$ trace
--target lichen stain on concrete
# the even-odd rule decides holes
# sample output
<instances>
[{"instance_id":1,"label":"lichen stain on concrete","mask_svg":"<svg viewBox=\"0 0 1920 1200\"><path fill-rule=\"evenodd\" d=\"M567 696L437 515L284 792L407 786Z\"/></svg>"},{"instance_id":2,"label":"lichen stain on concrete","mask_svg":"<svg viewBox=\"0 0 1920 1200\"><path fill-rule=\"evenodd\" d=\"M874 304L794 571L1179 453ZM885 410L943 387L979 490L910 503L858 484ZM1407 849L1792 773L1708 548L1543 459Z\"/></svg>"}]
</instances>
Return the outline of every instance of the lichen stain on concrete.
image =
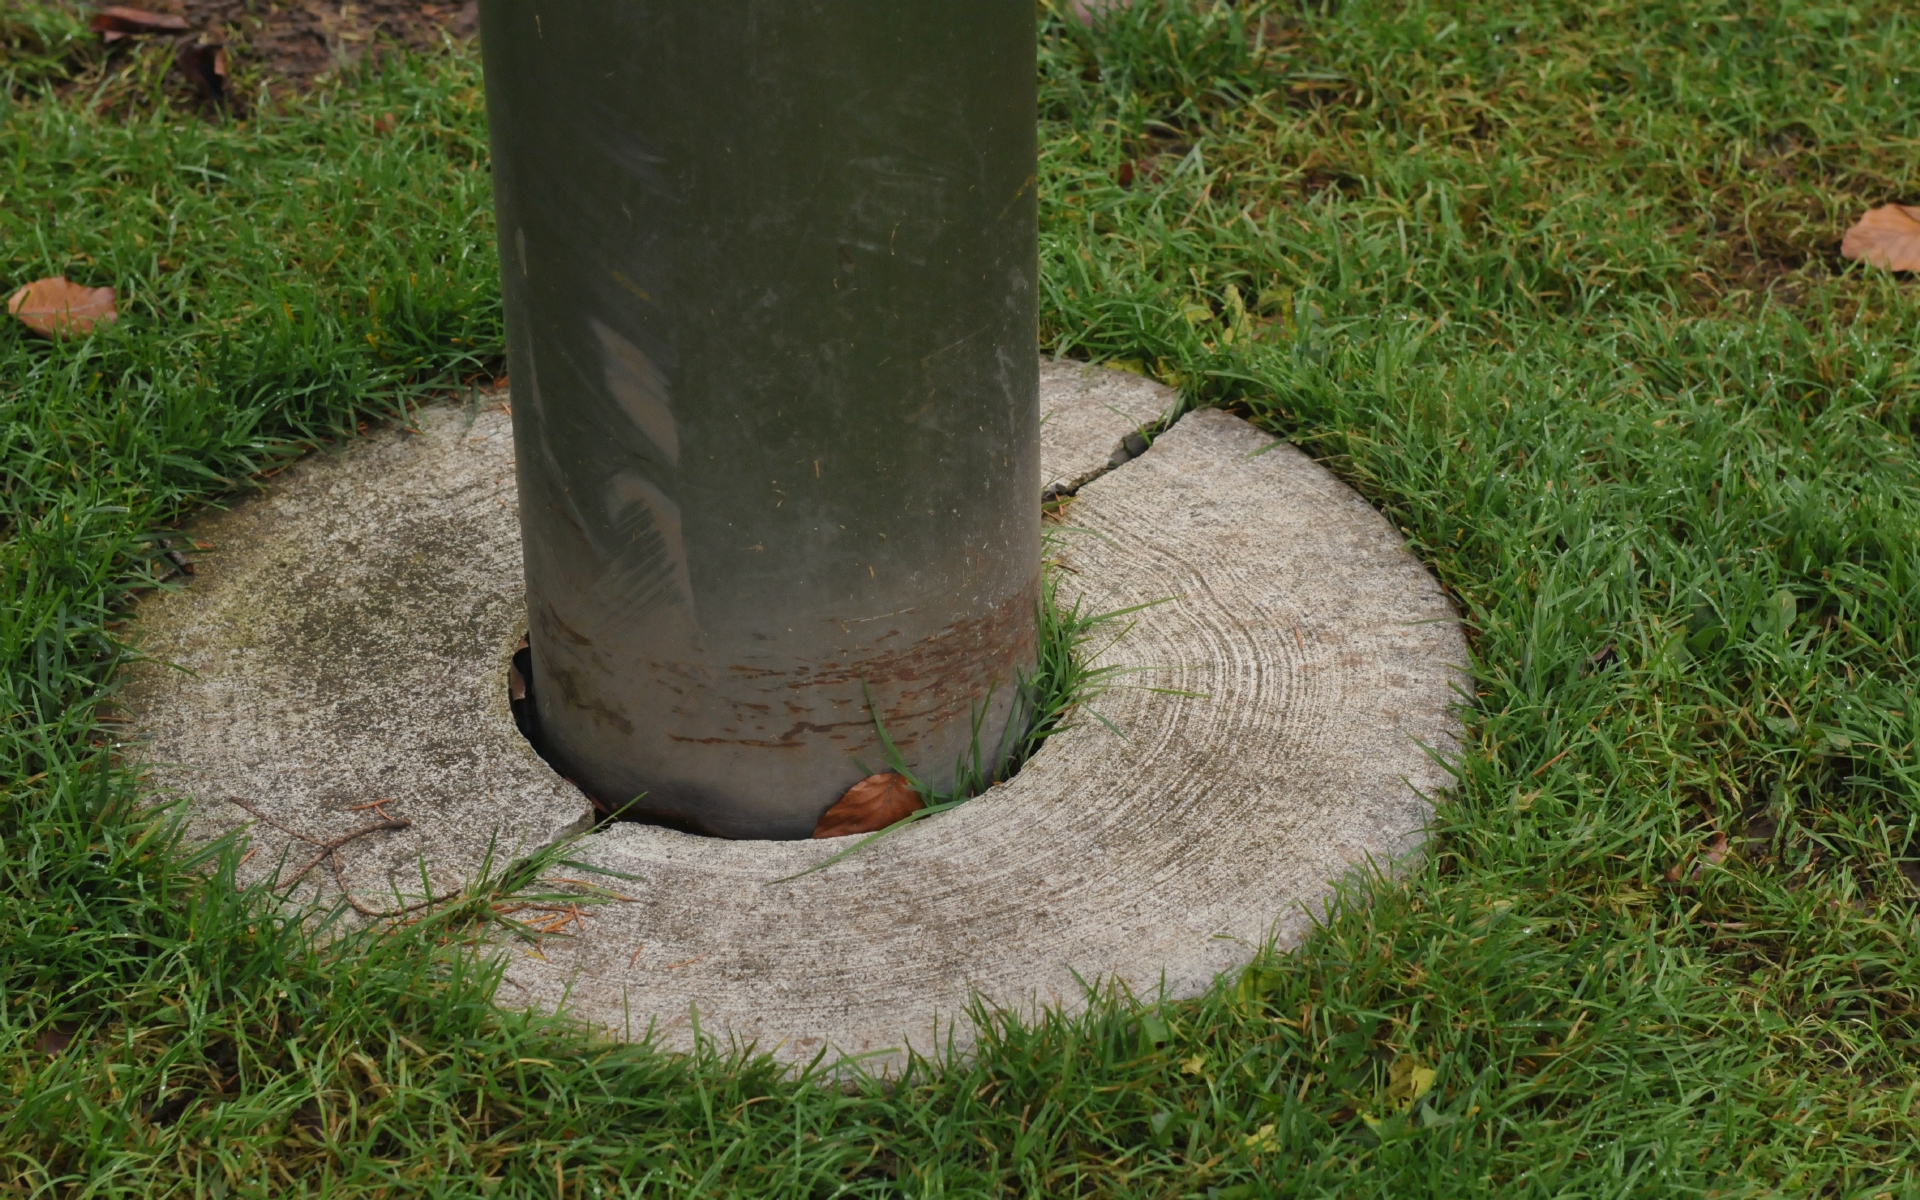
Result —
<instances>
[{"instance_id":1,"label":"lichen stain on concrete","mask_svg":"<svg viewBox=\"0 0 1920 1200\"><path fill-rule=\"evenodd\" d=\"M276 480L270 492L194 522L192 535L221 549L203 556L186 588L149 595L138 608L138 635L146 655L191 669L191 676L151 663L129 669L123 701L139 728L151 787L194 796L195 827L206 835L247 823L260 849L242 872L244 882L268 877L283 856L300 857L299 846L223 800L233 795L284 827L325 840L365 823L359 806L382 799L412 830L364 838L340 851L349 888L378 900L420 892L419 861L427 859L447 887L471 876L497 834L496 864L585 826L592 814L583 796L560 779L519 738L506 705L505 664L524 621L517 577L517 521L498 493L511 489L511 433L504 412L477 413L470 430L458 408L420 411L418 435L385 430L335 456L312 456ZM322 870L303 889L332 890ZM493 733L476 737L475 720Z\"/></svg>"}]
</instances>

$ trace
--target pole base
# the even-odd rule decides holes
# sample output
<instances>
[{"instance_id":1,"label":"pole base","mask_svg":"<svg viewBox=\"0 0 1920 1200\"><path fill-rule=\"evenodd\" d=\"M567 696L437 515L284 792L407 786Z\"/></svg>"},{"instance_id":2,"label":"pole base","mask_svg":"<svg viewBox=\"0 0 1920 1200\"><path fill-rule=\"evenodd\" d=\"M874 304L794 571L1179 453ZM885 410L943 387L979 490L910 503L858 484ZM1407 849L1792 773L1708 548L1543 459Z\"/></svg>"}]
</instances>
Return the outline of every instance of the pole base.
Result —
<instances>
[{"instance_id":1,"label":"pole base","mask_svg":"<svg viewBox=\"0 0 1920 1200\"><path fill-rule=\"evenodd\" d=\"M825 869L802 875L846 848L831 841L723 841L630 822L605 825L567 852L627 899L588 907L566 936L510 945L501 1003L567 1007L612 1034L686 1049L700 1033L754 1041L788 1062L853 1053L874 1070L973 1036L965 1008L976 992L1003 1009L1081 1006L1084 980L1122 979L1139 994L1193 995L1248 960L1267 937L1295 944L1347 875L1393 866L1421 849L1430 802L1451 780L1433 756L1453 753L1467 648L1443 591L1378 512L1307 457L1221 412L1193 412L1134 454L1174 397L1157 383L1066 362L1042 367L1043 477L1059 506L1063 589L1093 612L1142 605L1099 658L1128 672L1071 727L1055 735L1017 777L959 808L902 828ZM414 431L385 430L337 455L313 455L274 481L269 494L194 523L195 573L180 589L150 594L138 612L148 662L129 669L123 700L156 797L189 794L197 837L249 826L243 884L280 881L292 902L349 902L366 922L453 894L483 873L592 826L589 803L539 759L513 724L507 666L524 625L509 419L498 399L420 411Z\"/></svg>"}]
</instances>

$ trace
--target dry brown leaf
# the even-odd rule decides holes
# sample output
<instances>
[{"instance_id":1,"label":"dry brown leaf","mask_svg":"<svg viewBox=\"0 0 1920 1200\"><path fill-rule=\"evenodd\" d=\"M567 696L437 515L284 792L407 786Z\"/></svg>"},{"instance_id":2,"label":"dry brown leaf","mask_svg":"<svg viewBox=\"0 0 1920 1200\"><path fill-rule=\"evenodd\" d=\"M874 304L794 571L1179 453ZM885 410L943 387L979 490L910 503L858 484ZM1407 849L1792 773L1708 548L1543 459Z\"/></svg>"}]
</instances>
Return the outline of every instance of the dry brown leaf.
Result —
<instances>
[{"instance_id":1,"label":"dry brown leaf","mask_svg":"<svg viewBox=\"0 0 1920 1200\"><path fill-rule=\"evenodd\" d=\"M821 816L812 837L816 839L832 838L879 831L923 808L924 803L906 778L896 772L871 775L852 786L840 799Z\"/></svg>"},{"instance_id":2,"label":"dry brown leaf","mask_svg":"<svg viewBox=\"0 0 1920 1200\"><path fill-rule=\"evenodd\" d=\"M1868 211L1845 235L1841 247L1842 256L1889 270L1904 271L1920 271L1920 207L1889 204Z\"/></svg>"},{"instance_id":3,"label":"dry brown leaf","mask_svg":"<svg viewBox=\"0 0 1920 1200\"><path fill-rule=\"evenodd\" d=\"M71 283L63 277L52 277L34 281L17 290L8 301L8 311L34 332L50 338L91 333L98 324L110 324L118 319L114 288L90 288Z\"/></svg>"},{"instance_id":4,"label":"dry brown leaf","mask_svg":"<svg viewBox=\"0 0 1920 1200\"><path fill-rule=\"evenodd\" d=\"M36 1049L42 1054L48 1057L56 1057L70 1046L79 1028L78 1024L67 1022L61 1022L41 1031L36 1040Z\"/></svg>"},{"instance_id":5,"label":"dry brown leaf","mask_svg":"<svg viewBox=\"0 0 1920 1200\"><path fill-rule=\"evenodd\" d=\"M1669 883L1677 883L1687 879L1698 879L1702 872L1703 864L1717 866L1725 861L1730 851L1730 842L1725 833L1718 830L1698 861L1690 863L1684 860L1671 868L1664 876Z\"/></svg>"},{"instance_id":6,"label":"dry brown leaf","mask_svg":"<svg viewBox=\"0 0 1920 1200\"><path fill-rule=\"evenodd\" d=\"M155 13L127 6L107 6L90 18L89 29L103 34L103 40L110 43L129 36L159 33L178 33L188 29L188 21L174 14Z\"/></svg>"}]
</instances>

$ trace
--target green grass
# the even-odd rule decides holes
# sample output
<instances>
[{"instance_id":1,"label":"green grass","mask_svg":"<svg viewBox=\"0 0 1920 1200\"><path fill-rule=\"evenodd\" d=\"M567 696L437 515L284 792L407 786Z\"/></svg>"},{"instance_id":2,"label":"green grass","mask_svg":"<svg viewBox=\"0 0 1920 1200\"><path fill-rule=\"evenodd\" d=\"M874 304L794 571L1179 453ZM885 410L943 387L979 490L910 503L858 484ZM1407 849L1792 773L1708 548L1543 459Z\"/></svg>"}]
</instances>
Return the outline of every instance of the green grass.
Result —
<instances>
[{"instance_id":1,"label":"green grass","mask_svg":"<svg viewBox=\"0 0 1920 1200\"><path fill-rule=\"evenodd\" d=\"M52 273L122 288L124 320L91 341L53 345L0 329L0 674L0 1072L0 1172L20 1195L857 1195L1904 1196L1920 1194L1920 794L1916 781L1920 536L1916 283L1839 261L1838 234L1867 205L1920 198L1920 34L1908 5L1649 1L1249 3L1233 8L1150 3L1091 32L1050 19L1043 48L1043 339L1050 350L1133 363L1300 443L1380 505L1450 589L1470 623L1476 666L1465 755L1423 864L1360 889L1297 953L1266 958L1201 1001L1159 1005L1104 995L1085 1018L987 1024L979 1054L885 1088L817 1086L723 1047L689 1059L595 1042L557 1022L494 1009L492 974L461 951L487 897L428 926L320 944L179 842L167 816L141 815L101 714L127 596L150 576L155 531L287 455L497 362L500 350L476 65L460 56L402 64L227 123L143 101L67 49L61 16L1 18L0 257L8 283ZM1411 1065L1436 1074L1405 1114Z\"/></svg>"}]
</instances>

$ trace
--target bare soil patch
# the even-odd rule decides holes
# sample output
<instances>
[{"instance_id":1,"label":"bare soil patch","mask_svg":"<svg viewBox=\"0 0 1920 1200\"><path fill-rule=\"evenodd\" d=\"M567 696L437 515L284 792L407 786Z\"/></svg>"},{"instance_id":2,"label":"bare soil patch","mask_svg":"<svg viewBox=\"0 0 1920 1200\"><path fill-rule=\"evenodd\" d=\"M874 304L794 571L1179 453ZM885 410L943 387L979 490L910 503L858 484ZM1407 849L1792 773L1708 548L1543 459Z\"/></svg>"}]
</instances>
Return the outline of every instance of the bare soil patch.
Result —
<instances>
[{"instance_id":1,"label":"bare soil patch","mask_svg":"<svg viewBox=\"0 0 1920 1200\"><path fill-rule=\"evenodd\" d=\"M472 0L444 0L438 4L412 0L365 0L359 3L335 3L324 0L145 0L136 7L182 16L199 41L225 45L232 71L258 72L272 89L286 85L301 90L326 73L354 65L388 47L428 50L440 47L447 39L464 40L477 35L478 8Z\"/></svg>"}]
</instances>

